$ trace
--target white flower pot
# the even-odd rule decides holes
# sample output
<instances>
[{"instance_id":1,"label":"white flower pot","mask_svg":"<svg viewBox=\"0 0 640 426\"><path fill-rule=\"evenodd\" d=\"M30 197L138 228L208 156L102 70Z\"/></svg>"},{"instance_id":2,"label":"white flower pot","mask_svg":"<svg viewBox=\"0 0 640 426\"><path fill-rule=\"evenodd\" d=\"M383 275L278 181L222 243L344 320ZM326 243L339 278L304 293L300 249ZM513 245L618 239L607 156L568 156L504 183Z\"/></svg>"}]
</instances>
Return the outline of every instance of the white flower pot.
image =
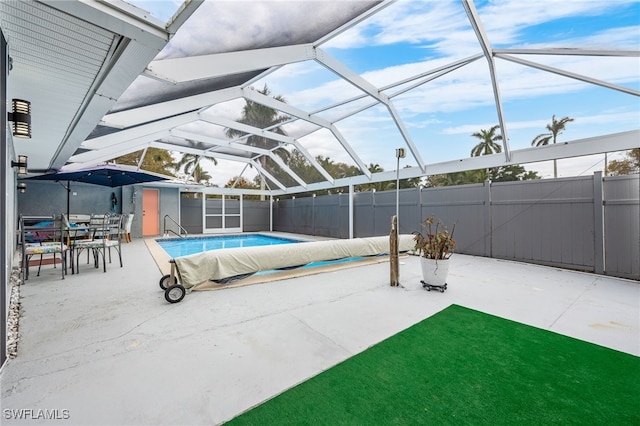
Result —
<instances>
[{"instance_id":1,"label":"white flower pot","mask_svg":"<svg viewBox=\"0 0 640 426\"><path fill-rule=\"evenodd\" d=\"M445 284L448 273L450 263L449 259L443 260L437 260L420 257L423 280L426 284L433 285L442 286Z\"/></svg>"}]
</instances>

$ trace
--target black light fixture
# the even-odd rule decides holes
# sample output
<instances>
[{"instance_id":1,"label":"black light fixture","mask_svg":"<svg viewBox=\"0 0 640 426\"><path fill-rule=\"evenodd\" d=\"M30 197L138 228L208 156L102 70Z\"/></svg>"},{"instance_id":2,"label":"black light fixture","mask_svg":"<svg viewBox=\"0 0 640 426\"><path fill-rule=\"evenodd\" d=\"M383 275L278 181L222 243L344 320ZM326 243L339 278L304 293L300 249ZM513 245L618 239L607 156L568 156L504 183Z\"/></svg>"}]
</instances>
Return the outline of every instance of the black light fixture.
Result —
<instances>
[{"instance_id":1,"label":"black light fixture","mask_svg":"<svg viewBox=\"0 0 640 426\"><path fill-rule=\"evenodd\" d=\"M21 182L17 184L17 188L20 193L25 193L26 191L27 184L23 182Z\"/></svg>"},{"instance_id":2,"label":"black light fixture","mask_svg":"<svg viewBox=\"0 0 640 426\"><path fill-rule=\"evenodd\" d=\"M8 120L13 122L13 136L24 138L31 138L31 105L29 101L18 99L12 99L12 112L8 112Z\"/></svg>"},{"instance_id":3,"label":"black light fixture","mask_svg":"<svg viewBox=\"0 0 640 426\"><path fill-rule=\"evenodd\" d=\"M27 165L27 161L28 157L23 155L19 155L18 157L18 161L17 162L13 161L11 161L11 167L17 167L17 173L20 174L27 174L28 172Z\"/></svg>"}]
</instances>

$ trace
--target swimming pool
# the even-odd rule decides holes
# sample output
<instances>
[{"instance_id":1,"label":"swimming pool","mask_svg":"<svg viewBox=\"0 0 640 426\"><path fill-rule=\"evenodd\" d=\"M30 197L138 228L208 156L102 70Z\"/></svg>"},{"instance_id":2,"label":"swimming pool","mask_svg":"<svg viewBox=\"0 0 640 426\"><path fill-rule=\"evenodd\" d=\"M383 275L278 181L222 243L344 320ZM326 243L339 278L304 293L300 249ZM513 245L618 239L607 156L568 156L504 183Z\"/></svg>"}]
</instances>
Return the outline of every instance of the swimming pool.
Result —
<instances>
[{"instance_id":1,"label":"swimming pool","mask_svg":"<svg viewBox=\"0 0 640 426\"><path fill-rule=\"evenodd\" d=\"M200 237L176 238L164 238L156 239L157 242L171 258L179 257L211 250L226 248L234 248L260 246L298 243L303 241L288 238L272 236L260 234L247 234L243 235L206 236Z\"/></svg>"},{"instance_id":2,"label":"swimming pool","mask_svg":"<svg viewBox=\"0 0 640 426\"><path fill-rule=\"evenodd\" d=\"M173 259L210 250L235 247L248 247L252 245L271 245L297 243L317 240L315 238L303 239L293 236L268 235L256 233L252 234L218 235L190 237L186 238L151 238L145 240L150 253L164 276L169 276ZM292 267L283 268L272 270L263 270L216 280L212 279L198 286L198 290L212 290L267 282L313 274L321 272L327 272L351 266L378 263L385 260L385 256L375 256L346 258L303 264Z\"/></svg>"}]
</instances>

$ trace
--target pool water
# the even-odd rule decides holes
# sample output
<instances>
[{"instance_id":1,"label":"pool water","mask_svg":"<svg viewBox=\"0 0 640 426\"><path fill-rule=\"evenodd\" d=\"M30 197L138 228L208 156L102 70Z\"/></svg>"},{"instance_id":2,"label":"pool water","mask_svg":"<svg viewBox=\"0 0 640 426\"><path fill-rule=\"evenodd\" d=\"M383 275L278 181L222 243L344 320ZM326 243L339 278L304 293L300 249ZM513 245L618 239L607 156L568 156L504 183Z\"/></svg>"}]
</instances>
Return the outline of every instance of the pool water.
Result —
<instances>
[{"instance_id":1,"label":"pool water","mask_svg":"<svg viewBox=\"0 0 640 426\"><path fill-rule=\"evenodd\" d=\"M203 237L175 238L156 239L157 243L168 253L171 258L174 258L216 249L261 246L298 243L302 241L287 238L277 237L260 234L248 234L244 235L209 236Z\"/></svg>"},{"instance_id":2,"label":"pool water","mask_svg":"<svg viewBox=\"0 0 640 426\"><path fill-rule=\"evenodd\" d=\"M207 236L201 237L175 238L160 238L155 240L171 258L174 258L216 249L273 245L299 243L304 241L290 238L278 237L260 234L243 234L241 235ZM285 268L278 270L260 271L222 279L213 281L220 284L228 284L248 277L254 275L266 275L288 269L300 269L307 270L311 268L352 262L364 259L359 257L316 262L289 268Z\"/></svg>"},{"instance_id":3,"label":"pool water","mask_svg":"<svg viewBox=\"0 0 640 426\"><path fill-rule=\"evenodd\" d=\"M330 266L334 265L341 264L363 260L363 257L355 257L351 258L346 258L333 260L323 261L314 262L298 266L300 267L293 267L289 269L294 269L298 268L303 269L318 267L325 266ZM257 275L272 273L277 271L260 271L255 274L259 274Z\"/></svg>"}]
</instances>

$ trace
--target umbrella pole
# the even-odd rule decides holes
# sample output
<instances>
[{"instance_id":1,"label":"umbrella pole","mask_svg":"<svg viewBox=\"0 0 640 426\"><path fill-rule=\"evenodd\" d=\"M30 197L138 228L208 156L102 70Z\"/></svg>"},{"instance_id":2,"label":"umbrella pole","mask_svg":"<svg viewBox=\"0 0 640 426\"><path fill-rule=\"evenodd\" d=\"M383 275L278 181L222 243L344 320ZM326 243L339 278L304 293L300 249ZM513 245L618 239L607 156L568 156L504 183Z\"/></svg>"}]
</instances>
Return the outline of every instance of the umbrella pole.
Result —
<instances>
[{"instance_id":1,"label":"umbrella pole","mask_svg":"<svg viewBox=\"0 0 640 426\"><path fill-rule=\"evenodd\" d=\"M70 208L70 181L67 181L67 185L66 186L60 182L58 181L63 187L67 191L66 210L67 219L69 218Z\"/></svg>"},{"instance_id":2,"label":"umbrella pole","mask_svg":"<svg viewBox=\"0 0 640 426\"><path fill-rule=\"evenodd\" d=\"M67 195L67 202L66 207L67 219L69 219L70 209L70 181L67 181L67 187L66 185Z\"/></svg>"}]
</instances>

